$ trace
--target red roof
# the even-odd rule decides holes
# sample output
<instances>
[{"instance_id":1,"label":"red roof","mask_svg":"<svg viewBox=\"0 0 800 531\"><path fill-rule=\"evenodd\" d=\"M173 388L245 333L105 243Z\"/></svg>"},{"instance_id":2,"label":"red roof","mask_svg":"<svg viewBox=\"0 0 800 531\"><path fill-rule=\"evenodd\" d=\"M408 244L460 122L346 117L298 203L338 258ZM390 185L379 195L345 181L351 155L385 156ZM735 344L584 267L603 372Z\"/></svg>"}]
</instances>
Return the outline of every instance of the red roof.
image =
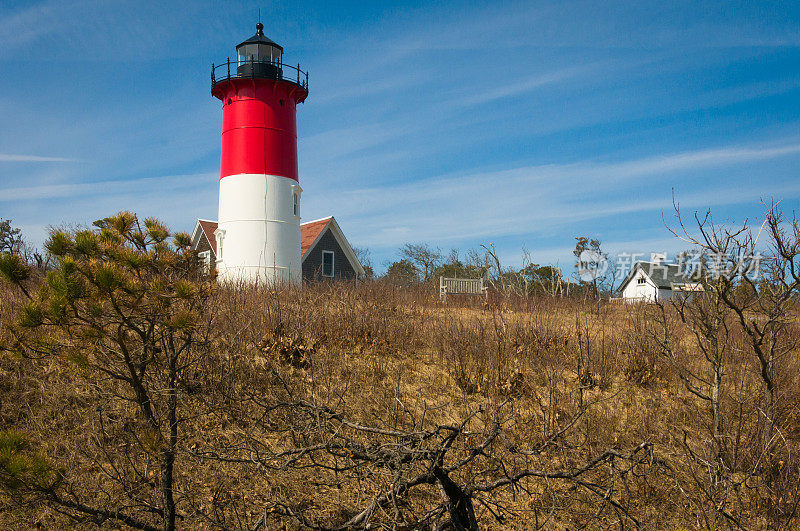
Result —
<instances>
[{"instance_id":1,"label":"red roof","mask_svg":"<svg viewBox=\"0 0 800 531\"><path fill-rule=\"evenodd\" d=\"M301 225L301 258L306 252L314 243L327 226L332 218L332 216L324 219L309 222ZM214 234L218 226L218 222L203 220L198 220L205 236L208 240L215 256L217 252L216 247L216 238Z\"/></svg>"},{"instance_id":2,"label":"red roof","mask_svg":"<svg viewBox=\"0 0 800 531\"><path fill-rule=\"evenodd\" d=\"M327 226L332 218L332 216L327 218L322 219L306 223L301 225L301 258L308 250L314 243Z\"/></svg>"},{"instance_id":3,"label":"red roof","mask_svg":"<svg viewBox=\"0 0 800 531\"><path fill-rule=\"evenodd\" d=\"M203 220L198 220L215 256L217 252L216 247L216 238L214 234L218 226L218 222Z\"/></svg>"}]
</instances>

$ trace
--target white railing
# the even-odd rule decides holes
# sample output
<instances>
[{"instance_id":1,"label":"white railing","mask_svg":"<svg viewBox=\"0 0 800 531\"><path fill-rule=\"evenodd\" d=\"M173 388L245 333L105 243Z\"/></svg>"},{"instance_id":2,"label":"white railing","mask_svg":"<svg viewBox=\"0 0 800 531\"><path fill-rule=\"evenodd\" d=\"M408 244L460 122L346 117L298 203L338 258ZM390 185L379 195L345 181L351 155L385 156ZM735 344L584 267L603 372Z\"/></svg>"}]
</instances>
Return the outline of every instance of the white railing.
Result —
<instances>
[{"instance_id":1,"label":"white railing","mask_svg":"<svg viewBox=\"0 0 800 531\"><path fill-rule=\"evenodd\" d=\"M440 277L439 289L440 295L440 300L445 302L448 294L463 294L487 296L487 286L485 286L483 278L474 279L450 278Z\"/></svg>"}]
</instances>

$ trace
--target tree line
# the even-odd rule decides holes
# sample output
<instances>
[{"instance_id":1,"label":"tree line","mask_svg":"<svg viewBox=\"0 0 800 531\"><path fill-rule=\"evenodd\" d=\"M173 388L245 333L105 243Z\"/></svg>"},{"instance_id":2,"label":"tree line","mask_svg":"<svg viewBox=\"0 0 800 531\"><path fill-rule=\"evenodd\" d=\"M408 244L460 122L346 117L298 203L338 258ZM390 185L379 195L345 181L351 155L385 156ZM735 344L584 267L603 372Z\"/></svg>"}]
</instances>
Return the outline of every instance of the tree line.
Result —
<instances>
[{"instance_id":1,"label":"tree line","mask_svg":"<svg viewBox=\"0 0 800 531\"><path fill-rule=\"evenodd\" d=\"M433 288L438 285L439 278L485 278L492 290L506 296L510 295L521 296L544 295L579 298L608 296L612 295L620 279L614 270L604 271L591 280L584 280L577 274L564 273L558 266L535 263L530 252L523 248L521 265L517 267L505 265L493 244L486 244L463 253L455 248L444 254L441 248L424 243L406 243L398 251L399 259L389 263L383 275L376 276L368 248L357 248L356 254L365 270L367 280L382 280L397 286L427 286ZM596 238L576 237L576 246L573 253L577 260L584 250L593 250L600 258L607 259L608 255L602 251L600 241Z\"/></svg>"}]
</instances>

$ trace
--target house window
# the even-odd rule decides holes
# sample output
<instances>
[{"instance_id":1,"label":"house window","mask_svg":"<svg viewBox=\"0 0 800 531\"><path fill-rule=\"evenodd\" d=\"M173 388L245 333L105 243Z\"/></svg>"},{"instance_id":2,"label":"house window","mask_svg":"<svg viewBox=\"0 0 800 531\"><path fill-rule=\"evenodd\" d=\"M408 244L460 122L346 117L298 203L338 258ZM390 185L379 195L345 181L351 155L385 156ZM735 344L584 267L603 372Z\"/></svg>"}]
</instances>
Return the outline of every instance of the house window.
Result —
<instances>
[{"instance_id":1,"label":"house window","mask_svg":"<svg viewBox=\"0 0 800 531\"><path fill-rule=\"evenodd\" d=\"M297 194L293 192L293 212L294 216L299 217L299 198Z\"/></svg>"},{"instance_id":2,"label":"house window","mask_svg":"<svg viewBox=\"0 0 800 531\"><path fill-rule=\"evenodd\" d=\"M203 267L203 271L207 273L211 271L211 251L203 251L198 254L198 258Z\"/></svg>"},{"instance_id":3,"label":"house window","mask_svg":"<svg viewBox=\"0 0 800 531\"><path fill-rule=\"evenodd\" d=\"M322 251L322 276L327 277L334 277L334 251Z\"/></svg>"},{"instance_id":4,"label":"house window","mask_svg":"<svg viewBox=\"0 0 800 531\"><path fill-rule=\"evenodd\" d=\"M646 280L645 277L639 277L637 283L640 285L646 284Z\"/></svg>"}]
</instances>

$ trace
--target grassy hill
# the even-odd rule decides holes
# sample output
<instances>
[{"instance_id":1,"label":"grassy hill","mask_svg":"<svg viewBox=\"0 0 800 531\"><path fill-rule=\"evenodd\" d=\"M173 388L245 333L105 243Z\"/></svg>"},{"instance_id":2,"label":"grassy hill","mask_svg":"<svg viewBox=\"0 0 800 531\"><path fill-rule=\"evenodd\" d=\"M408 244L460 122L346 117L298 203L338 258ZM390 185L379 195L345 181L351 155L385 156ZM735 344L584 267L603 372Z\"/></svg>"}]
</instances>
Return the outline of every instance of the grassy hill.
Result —
<instances>
[{"instance_id":1,"label":"grassy hill","mask_svg":"<svg viewBox=\"0 0 800 531\"><path fill-rule=\"evenodd\" d=\"M369 283L358 287L317 285L298 291L217 288L209 300L201 342L176 379L178 448L173 472L178 528L269 528L353 525L431 527L449 519L442 485L431 471L438 467L470 498L480 528L649 527L659 528L796 525L798 416L796 351L784 361L786 391L781 403L780 441L773 456L764 456L759 445L760 386L753 361L740 352L745 338L732 336L722 403L726 418L723 468L714 479L708 407L682 383L679 372L687 367L702 376L704 368L689 331L671 317L673 339L681 348L679 368L660 351L653 306L600 304L554 299L535 299L483 309L478 303L443 307L431 293ZM113 515L131 515L138 523L160 528L160 434L146 424L128 385L98 370L93 362L64 355L23 355L6 352L0 359L0 420L4 432L25 439L24 451L3 450L6 469L13 455L48 463L44 481L24 477L17 486L4 471L3 528L126 526ZM2 294L2 327L9 327L24 297L7 284ZM162 411L165 390L156 374L151 384L157 415ZM68 503L111 512L107 516L84 512Z\"/></svg>"},{"instance_id":2,"label":"grassy hill","mask_svg":"<svg viewBox=\"0 0 800 531\"><path fill-rule=\"evenodd\" d=\"M59 260L49 271L33 269L7 254L0 266L16 283L0 284L0 524L3 528L272 529L500 529L653 528L657 529L796 528L799 520L800 377L796 299L789 298L779 307L780 323L753 305L740 316L711 292L679 306L629 305L551 297L492 297L488 304L472 299L439 302L433 289L422 286L400 288L382 281L278 289L222 286L199 274L182 234L168 244L168 233L152 222L145 229L118 215L91 231L53 235L47 249ZM774 355L766 369L755 352L768 343ZM758 346L750 327L774 327Z\"/></svg>"}]
</instances>

